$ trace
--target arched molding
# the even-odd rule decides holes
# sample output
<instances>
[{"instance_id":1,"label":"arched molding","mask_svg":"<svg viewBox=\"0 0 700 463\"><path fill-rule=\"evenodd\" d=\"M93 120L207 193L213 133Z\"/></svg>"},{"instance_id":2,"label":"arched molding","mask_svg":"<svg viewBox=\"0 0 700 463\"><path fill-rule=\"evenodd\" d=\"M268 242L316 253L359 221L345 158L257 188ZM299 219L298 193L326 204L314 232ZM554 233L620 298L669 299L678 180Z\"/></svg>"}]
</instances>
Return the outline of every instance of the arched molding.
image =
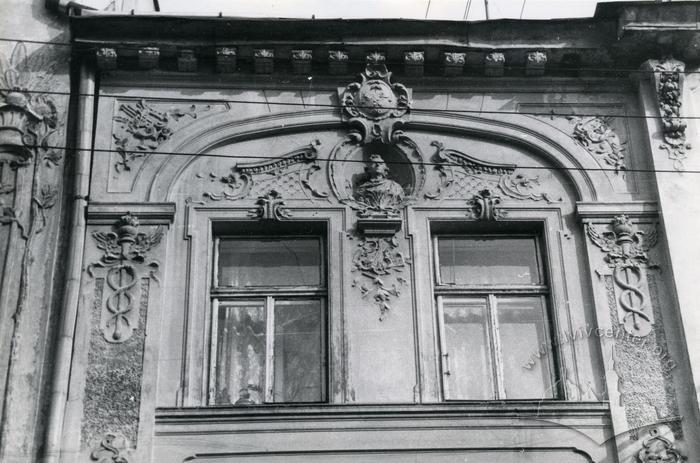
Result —
<instances>
[{"instance_id":1,"label":"arched molding","mask_svg":"<svg viewBox=\"0 0 700 463\"><path fill-rule=\"evenodd\" d=\"M542 158L545 164L559 170L572 184L578 201L595 201L599 198L614 194L611 182L594 158L572 139L544 122L526 115L512 114L499 114L469 115L427 111L416 111L404 128L407 134L414 130L460 136L466 135L520 147ZM219 113L200 119L159 147L159 152L186 153L202 153L226 144L287 134L340 129L344 126L336 111L325 109L261 116L243 120L237 119L234 112ZM149 201L170 201L173 190L181 175L199 156L151 155L144 162L139 173L144 178L147 172L155 172L151 180L145 180L149 185L147 196Z\"/></svg>"}]
</instances>

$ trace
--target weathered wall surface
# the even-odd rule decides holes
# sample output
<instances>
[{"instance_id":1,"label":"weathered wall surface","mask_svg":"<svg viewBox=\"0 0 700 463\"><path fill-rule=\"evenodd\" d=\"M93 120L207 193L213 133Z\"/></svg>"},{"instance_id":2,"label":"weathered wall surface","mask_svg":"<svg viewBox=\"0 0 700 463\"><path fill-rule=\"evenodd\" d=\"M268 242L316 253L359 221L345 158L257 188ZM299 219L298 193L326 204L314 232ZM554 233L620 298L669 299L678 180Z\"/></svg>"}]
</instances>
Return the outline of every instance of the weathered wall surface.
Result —
<instances>
[{"instance_id":1,"label":"weathered wall surface","mask_svg":"<svg viewBox=\"0 0 700 463\"><path fill-rule=\"evenodd\" d=\"M21 39L67 43L66 22L46 10L42 0L26 1L9 0L3 2L0 23L1 37L17 40L0 42L0 99L2 118L0 125L0 409L0 460L7 462L32 462L38 460L44 427L46 408L46 393L51 371L51 348L55 340L54 326L57 320L57 301L62 289L62 275L60 271L63 205L66 132L69 97L59 92L69 92L70 48L43 44L21 43Z\"/></svg>"}]
</instances>

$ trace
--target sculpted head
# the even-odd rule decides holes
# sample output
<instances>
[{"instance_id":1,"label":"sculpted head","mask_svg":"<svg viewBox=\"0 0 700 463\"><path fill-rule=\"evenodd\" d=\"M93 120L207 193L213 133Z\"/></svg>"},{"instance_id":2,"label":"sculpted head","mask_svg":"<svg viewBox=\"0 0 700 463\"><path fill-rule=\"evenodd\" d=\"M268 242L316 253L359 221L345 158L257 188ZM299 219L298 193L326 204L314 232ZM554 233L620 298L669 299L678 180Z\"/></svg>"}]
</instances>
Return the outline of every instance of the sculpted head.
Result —
<instances>
[{"instance_id":1,"label":"sculpted head","mask_svg":"<svg viewBox=\"0 0 700 463\"><path fill-rule=\"evenodd\" d=\"M370 164L365 168L365 172L369 175L370 179L380 179L387 178L389 171L388 167L380 155L376 154L372 154L370 157Z\"/></svg>"}]
</instances>

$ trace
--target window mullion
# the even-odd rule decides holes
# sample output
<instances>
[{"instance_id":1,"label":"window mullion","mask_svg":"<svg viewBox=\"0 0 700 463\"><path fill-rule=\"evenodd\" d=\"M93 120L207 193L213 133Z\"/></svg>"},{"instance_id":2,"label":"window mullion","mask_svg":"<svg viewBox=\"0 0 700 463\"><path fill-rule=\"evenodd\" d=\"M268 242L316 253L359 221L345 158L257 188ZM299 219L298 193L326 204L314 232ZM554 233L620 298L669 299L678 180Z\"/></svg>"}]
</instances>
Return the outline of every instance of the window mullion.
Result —
<instances>
[{"instance_id":1,"label":"window mullion","mask_svg":"<svg viewBox=\"0 0 700 463\"><path fill-rule=\"evenodd\" d=\"M220 238L216 237L214 241L214 251L213 276L213 287L219 287L219 254Z\"/></svg>"},{"instance_id":2,"label":"window mullion","mask_svg":"<svg viewBox=\"0 0 700 463\"><path fill-rule=\"evenodd\" d=\"M441 354L440 359L440 363L442 375L443 395L444 395L443 399L450 399L449 386L449 382L447 377L451 375L449 368L449 353L446 338L446 333L444 323L444 315L443 302L444 298L441 296L437 296L438 322L438 326L440 342L440 350Z\"/></svg>"},{"instance_id":3,"label":"window mullion","mask_svg":"<svg viewBox=\"0 0 700 463\"><path fill-rule=\"evenodd\" d=\"M220 344L218 341L218 327L219 307L219 303L218 299L214 299L212 305L211 325L210 346L210 366L208 400L210 404L216 403L215 391L218 372L217 363L221 361L219 357Z\"/></svg>"},{"instance_id":4,"label":"window mullion","mask_svg":"<svg viewBox=\"0 0 700 463\"><path fill-rule=\"evenodd\" d=\"M494 367L494 375L496 395L496 399L503 400L507 398L505 394L503 361L500 340L499 327L497 313L497 297L493 294L489 294L488 299L488 313L491 330L491 338L492 356Z\"/></svg>"},{"instance_id":5,"label":"window mullion","mask_svg":"<svg viewBox=\"0 0 700 463\"><path fill-rule=\"evenodd\" d=\"M267 296L265 304L266 314L266 357L265 380L265 390L264 392L265 402L270 403L274 402L274 333L274 298L271 296Z\"/></svg>"}]
</instances>

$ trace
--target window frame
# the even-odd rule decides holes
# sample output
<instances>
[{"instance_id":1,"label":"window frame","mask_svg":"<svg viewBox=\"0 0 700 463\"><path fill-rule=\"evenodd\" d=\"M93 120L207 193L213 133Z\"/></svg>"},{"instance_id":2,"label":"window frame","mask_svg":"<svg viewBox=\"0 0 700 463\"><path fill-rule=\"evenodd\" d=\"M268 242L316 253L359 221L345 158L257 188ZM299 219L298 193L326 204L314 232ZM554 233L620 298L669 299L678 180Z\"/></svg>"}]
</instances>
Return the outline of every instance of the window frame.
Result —
<instances>
[{"instance_id":1,"label":"window frame","mask_svg":"<svg viewBox=\"0 0 700 463\"><path fill-rule=\"evenodd\" d=\"M498 317L498 299L510 296L520 297L526 296L539 298L542 310L544 339L552 354L547 357L549 382L547 390L551 390L552 397L537 399L556 400L561 399L558 368L560 364L557 352L552 342L555 318L552 313L551 300L551 282L548 270L544 264L547 261L542 233L538 231L526 232L512 232L505 231L496 233L478 230L469 231L469 227L465 226L456 231L441 232L430 229L431 257L433 268L433 299L436 308L438 347L438 359L442 401L453 402L477 400L482 402L484 399L449 398L449 383L445 377L451 375L449 353L447 346L444 309L445 301L455 302L483 299L486 313L489 364L492 376L492 397L485 400L531 400L529 399L508 399L505 390L505 374ZM445 237L456 238L534 238L536 263L540 279L539 284L518 285L512 284L477 284L471 285L445 284L441 280L438 240Z\"/></svg>"},{"instance_id":2,"label":"window frame","mask_svg":"<svg viewBox=\"0 0 700 463\"><path fill-rule=\"evenodd\" d=\"M234 234L227 233L214 236L212 253L213 259L209 293L210 310L209 369L207 377L208 387L207 402L208 406L242 406L234 404L216 404L216 377L218 369L217 359L218 347L218 312L221 304L234 301L264 301L266 327L265 338L265 383L261 403L255 406L290 404L325 404L329 399L328 345L330 333L328 307L328 276L327 239L324 233L245 234ZM260 240L269 239L297 239L300 238L313 238L318 240L320 256L320 282L318 286L281 285L277 286L256 286L240 288L218 285L219 269L219 246L222 239ZM275 340L275 300L292 301L318 301L320 305L320 377L321 397L320 401L300 402L274 402L275 360L274 350Z\"/></svg>"}]
</instances>

